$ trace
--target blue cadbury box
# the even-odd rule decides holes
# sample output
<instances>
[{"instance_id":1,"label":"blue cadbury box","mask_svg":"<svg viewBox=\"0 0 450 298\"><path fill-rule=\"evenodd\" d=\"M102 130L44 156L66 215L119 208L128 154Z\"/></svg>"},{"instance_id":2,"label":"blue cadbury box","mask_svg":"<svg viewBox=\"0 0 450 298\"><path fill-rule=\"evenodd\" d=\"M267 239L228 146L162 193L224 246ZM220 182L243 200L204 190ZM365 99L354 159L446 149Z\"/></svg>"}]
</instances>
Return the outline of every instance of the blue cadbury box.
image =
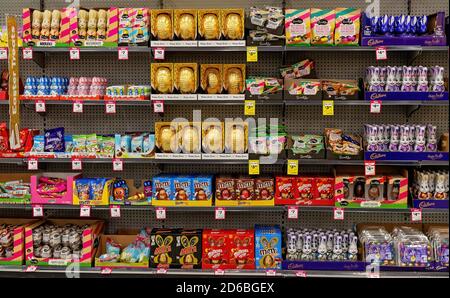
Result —
<instances>
[{"instance_id":1,"label":"blue cadbury box","mask_svg":"<svg viewBox=\"0 0 450 298\"><path fill-rule=\"evenodd\" d=\"M213 193L212 188L213 180L213 176L195 176L193 179L193 190L194 188L193 200L200 200L207 201L212 200L212 195Z\"/></svg>"},{"instance_id":2,"label":"blue cadbury box","mask_svg":"<svg viewBox=\"0 0 450 298\"><path fill-rule=\"evenodd\" d=\"M173 193L174 195L173 188L173 177L171 176L158 176L153 178L153 200L173 200L174 198Z\"/></svg>"},{"instance_id":3,"label":"blue cadbury box","mask_svg":"<svg viewBox=\"0 0 450 298\"><path fill-rule=\"evenodd\" d=\"M188 176L177 176L173 177L173 200L180 201L185 201L192 200L193 194L194 194L193 187L193 181L192 177Z\"/></svg>"},{"instance_id":4,"label":"blue cadbury box","mask_svg":"<svg viewBox=\"0 0 450 298\"><path fill-rule=\"evenodd\" d=\"M281 247L282 237L281 230L279 226L271 226L255 225L255 264L257 269L281 269L282 259L282 254Z\"/></svg>"}]
</instances>

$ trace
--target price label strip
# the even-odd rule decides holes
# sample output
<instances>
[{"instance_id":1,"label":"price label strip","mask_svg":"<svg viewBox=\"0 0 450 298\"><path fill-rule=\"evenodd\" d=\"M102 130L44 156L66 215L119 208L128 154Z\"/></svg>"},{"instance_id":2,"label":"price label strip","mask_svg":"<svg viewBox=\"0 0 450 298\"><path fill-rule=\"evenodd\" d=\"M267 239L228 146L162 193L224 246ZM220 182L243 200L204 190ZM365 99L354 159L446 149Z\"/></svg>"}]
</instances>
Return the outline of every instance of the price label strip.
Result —
<instances>
[{"instance_id":1,"label":"price label strip","mask_svg":"<svg viewBox=\"0 0 450 298\"><path fill-rule=\"evenodd\" d=\"M377 47L376 50L376 60L387 60L387 51L386 47Z\"/></svg>"},{"instance_id":2,"label":"price label strip","mask_svg":"<svg viewBox=\"0 0 450 298\"><path fill-rule=\"evenodd\" d=\"M259 160L249 160L249 165L248 163L249 169L249 175L259 175L260 173L260 165Z\"/></svg>"},{"instance_id":3,"label":"price label strip","mask_svg":"<svg viewBox=\"0 0 450 298\"><path fill-rule=\"evenodd\" d=\"M244 115L249 116L254 116L256 113L256 101L254 100L245 100L244 107Z\"/></svg>"},{"instance_id":4,"label":"price label strip","mask_svg":"<svg viewBox=\"0 0 450 298\"><path fill-rule=\"evenodd\" d=\"M226 209L222 207L216 207L215 210L215 219L218 220L225 220L226 216Z\"/></svg>"},{"instance_id":5,"label":"price label strip","mask_svg":"<svg viewBox=\"0 0 450 298\"><path fill-rule=\"evenodd\" d=\"M164 207L157 207L155 211L156 213L156 219L161 220L165 220L166 218L166 208Z\"/></svg>"},{"instance_id":6,"label":"price label strip","mask_svg":"<svg viewBox=\"0 0 450 298\"><path fill-rule=\"evenodd\" d=\"M376 170L375 161L364 161L365 167L365 176L375 176L376 174Z\"/></svg>"},{"instance_id":7,"label":"price label strip","mask_svg":"<svg viewBox=\"0 0 450 298\"><path fill-rule=\"evenodd\" d=\"M288 209L288 219L296 219L294 220L298 219L298 206L289 206Z\"/></svg>"},{"instance_id":8,"label":"price label strip","mask_svg":"<svg viewBox=\"0 0 450 298\"><path fill-rule=\"evenodd\" d=\"M334 116L334 101L332 100L323 100L323 116Z\"/></svg>"},{"instance_id":9,"label":"price label strip","mask_svg":"<svg viewBox=\"0 0 450 298\"><path fill-rule=\"evenodd\" d=\"M370 105L370 113L375 114L380 114L381 112L382 101L378 100L371 100Z\"/></svg>"},{"instance_id":10,"label":"price label strip","mask_svg":"<svg viewBox=\"0 0 450 298\"><path fill-rule=\"evenodd\" d=\"M298 160L288 160L287 163L287 174L290 175L298 175Z\"/></svg>"},{"instance_id":11,"label":"price label strip","mask_svg":"<svg viewBox=\"0 0 450 298\"><path fill-rule=\"evenodd\" d=\"M253 46L249 46L248 48L247 46L247 62L258 62L258 48Z\"/></svg>"},{"instance_id":12,"label":"price label strip","mask_svg":"<svg viewBox=\"0 0 450 298\"><path fill-rule=\"evenodd\" d=\"M334 208L333 212L334 214L334 220L344 220L344 209L340 208Z\"/></svg>"}]
</instances>

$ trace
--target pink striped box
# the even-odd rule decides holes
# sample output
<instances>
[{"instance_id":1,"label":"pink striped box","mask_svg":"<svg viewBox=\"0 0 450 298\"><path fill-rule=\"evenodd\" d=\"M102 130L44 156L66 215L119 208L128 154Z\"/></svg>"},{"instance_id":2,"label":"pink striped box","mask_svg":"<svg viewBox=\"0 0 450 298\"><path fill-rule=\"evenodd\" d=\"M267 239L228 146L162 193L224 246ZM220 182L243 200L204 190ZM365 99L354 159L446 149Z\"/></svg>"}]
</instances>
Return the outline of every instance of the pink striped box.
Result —
<instances>
[{"instance_id":1,"label":"pink striped box","mask_svg":"<svg viewBox=\"0 0 450 298\"><path fill-rule=\"evenodd\" d=\"M66 266L73 263L78 263L83 267L91 267L95 256L98 244L98 240L104 228L104 222L99 220L60 219L53 219L45 221L40 221L25 227L25 251L26 265L43 266ZM79 260L69 259L38 258L34 256L33 237L33 229L35 229L45 223L59 226L63 226L67 224L75 224L80 226L89 225L89 227L84 230L82 237L82 246L81 257Z\"/></svg>"},{"instance_id":2,"label":"pink striped box","mask_svg":"<svg viewBox=\"0 0 450 298\"><path fill-rule=\"evenodd\" d=\"M7 225L18 225L13 232L13 251L12 256L8 257L0 257L0 265L12 265L19 266L23 264L24 258L24 250L25 236L24 232L26 227L33 224L37 222L42 222L42 221L26 219L20 219L14 218L10 219L6 218L2 218L0 221L0 225L6 224Z\"/></svg>"},{"instance_id":3,"label":"pink striped box","mask_svg":"<svg viewBox=\"0 0 450 298\"><path fill-rule=\"evenodd\" d=\"M72 187L74 180L81 178L81 173L53 173L43 172L45 173L40 173L31 177L31 204L58 204L73 205L73 189ZM66 180L66 187L67 191L63 196L55 198L50 198L40 195L37 190L39 183L39 178L44 176L47 177L61 178Z\"/></svg>"}]
</instances>

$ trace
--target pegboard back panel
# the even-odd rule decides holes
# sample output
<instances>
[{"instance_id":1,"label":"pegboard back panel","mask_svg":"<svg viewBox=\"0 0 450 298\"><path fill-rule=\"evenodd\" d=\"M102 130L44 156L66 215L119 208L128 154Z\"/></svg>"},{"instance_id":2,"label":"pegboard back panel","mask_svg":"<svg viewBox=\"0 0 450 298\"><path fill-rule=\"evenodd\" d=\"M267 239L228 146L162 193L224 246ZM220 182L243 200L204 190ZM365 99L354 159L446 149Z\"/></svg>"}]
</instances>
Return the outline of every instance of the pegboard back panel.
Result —
<instances>
[{"instance_id":1,"label":"pegboard back panel","mask_svg":"<svg viewBox=\"0 0 450 298\"><path fill-rule=\"evenodd\" d=\"M28 8L26 7L39 9L40 7L40 0L25 0L19 1L3 0L5 1L1 1L0 24L0 26L6 25L6 16L9 15L13 15L17 16L17 23L19 28L22 28L22 8Z\"/></svg>"},{"instance_id":2,"label":"pegboard back panel","mask_svg":"<svg viewBox=\"0 0 450 298\"><path fill-rule=\"evenodd\" d=\"M325 8L333 9L337 7L351 7L364 9L372 3L379 4L379 8L380 14L406 14L408 9L407 4L407 0L392 1L374 0L365 1L361 0L339 0L335 1L323 0L304 0L300 1L292 0L286 0L286 8L318 8L327 9Z\"/></svg>"},{"instance_id":3,"label":"pegboard back panel","mask_svg":"<svg viewBox=\"0 0 450 298\"><path fill-rule=\"evenodd\" d=\"M432 14L437 12L444 11L446 15L446 17L449 13L449 1L443 0L429 0L425 1L421 0L411 0L411 14L414 15Z\"/></svg>"},{"instance_id":4,"label":"pegboard back panel","mask_svg":"<svg viewBox=\"0 0 450 298\"><path fill-rule=\"evenodd\" d=\"M159 8L159 0L144 1L140 0L109 0L107 1L89 0L43 0L45 9L58 9L67 7L72 4L75 7L91 8L112 7L134 7L139 8L137 7Z\"/></svg>"}]
</instances>

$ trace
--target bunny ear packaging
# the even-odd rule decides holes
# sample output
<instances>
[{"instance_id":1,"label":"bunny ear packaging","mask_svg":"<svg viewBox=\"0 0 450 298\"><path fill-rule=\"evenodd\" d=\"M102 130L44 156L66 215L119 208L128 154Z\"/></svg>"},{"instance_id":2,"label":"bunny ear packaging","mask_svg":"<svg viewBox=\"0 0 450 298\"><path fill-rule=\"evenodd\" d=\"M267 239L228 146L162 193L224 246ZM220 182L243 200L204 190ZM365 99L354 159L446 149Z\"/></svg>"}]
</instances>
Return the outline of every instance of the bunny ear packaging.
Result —
<instances>
[{"instance_id":1,"label":"bunny ear packaging","mask_svg":"<svg viewBox=\"0 0 450 298\"><path fill-rule=\"evenodd\" d=\"M150 240L151 247L150 248L150 259L152 268L162 268L166 269L176 267L176 240L177 236L181 234L181 230L177 229L156 229L158 228L152 230Z\"/></svg>"},{"instance_id":2,"label":"bunny ear packaging","mask_svg":"<svg viewBox=\"0 0 450 298\"><path fill-rule=\"evenodd\" d=\"M269 226L255 225L255 263L256 269L281 269L282 258L281 245L282 239L281 230L279 226Z\"/></svg>"},{"instance_id":3,"label":"bunny ear packaging","mask_svg":"<svg viewBox=\"0 0 450 298\"><path fill-rule=\"evenodd\" d=\"M186 269L201 269L202 251L202 230L198 229L193 230L183 230L175 236L174 259L173 267L177 268Z\"/></svg>"}]
</instances>

